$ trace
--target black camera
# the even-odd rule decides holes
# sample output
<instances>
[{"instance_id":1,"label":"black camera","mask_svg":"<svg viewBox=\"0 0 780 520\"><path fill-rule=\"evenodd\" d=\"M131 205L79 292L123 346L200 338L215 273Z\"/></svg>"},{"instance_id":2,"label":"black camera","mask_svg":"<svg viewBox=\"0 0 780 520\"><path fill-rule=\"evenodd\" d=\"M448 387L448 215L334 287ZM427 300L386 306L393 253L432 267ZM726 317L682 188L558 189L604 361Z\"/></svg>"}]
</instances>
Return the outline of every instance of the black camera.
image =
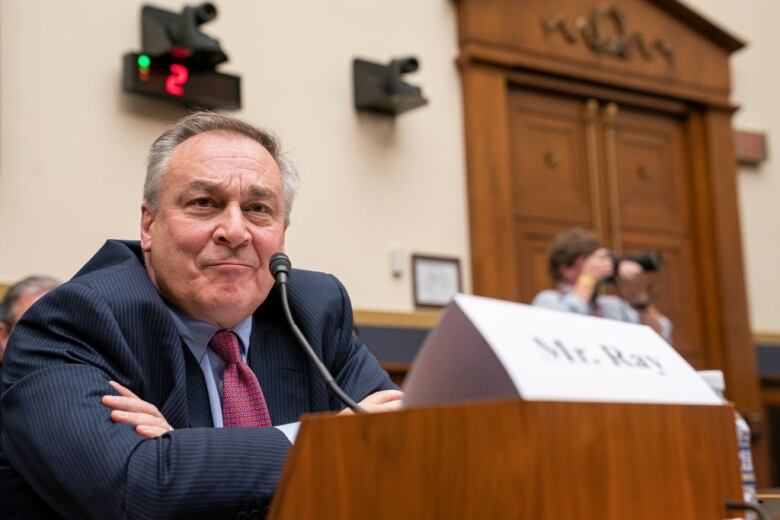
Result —
<instances>
[{"instance_id":1,"label":"black camera","mask_svg":"<svg viewBox=\"0 0 780 520\"><path fill-rule=\"evenodd\" d=\"M419 62L415 56L391 60L389 64L376 63L356 58L353 62L353 82L355 107L360 110L396 115L427 104L427 99L423 97L421 88L407 83L403 79L403 75L416 71L419 67Z\"/></svg>"},{"instance_id":2,"label":"black camera","mask_svg":"<svg viewBox=\"0 0 780 520\"><path fill-rule=\"evenodd\" d=\"M219 41L201 32L200 26L214 20L217 16L217 9L211 2L205 2L194 6L186 6L178 13L148 5L142 6L142 52L155 57L171 55L191 68L212 70L219 64L229 60L221 47Z\"/></svg>"},{"instance_id":3,"label":"black camera","mask_svg":"<svg viewBox=\"0 0 780 520\"><path fill-rule=\"evenodd\" d=\"M633 261L639 264L645 272L655 272L660 271L662 264L662 257L660 251L654 250L639 255L619 257L611 253L613 264L613 274L604 280L605 283L614 284L617 278L619 266L621 262L626 260Z\"/></svg>"}]
</instances>

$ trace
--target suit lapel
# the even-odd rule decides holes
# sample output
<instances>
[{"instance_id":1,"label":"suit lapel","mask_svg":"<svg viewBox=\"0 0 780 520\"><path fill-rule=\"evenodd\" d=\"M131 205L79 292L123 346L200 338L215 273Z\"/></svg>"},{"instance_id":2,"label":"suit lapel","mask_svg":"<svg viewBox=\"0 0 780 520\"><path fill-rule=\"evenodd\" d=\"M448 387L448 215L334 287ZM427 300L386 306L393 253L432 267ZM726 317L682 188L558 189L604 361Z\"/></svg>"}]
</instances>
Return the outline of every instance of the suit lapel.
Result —
<instances>
[{"instance_id":1,"label":"suit lapel","mask_svg":"<svg viewBox=\"0 0 780 520\"><path fill-rule=\"evenodd\" d=\"M309 367L300 347L292 341L291 335L282 331L258 313L254 317L248 357L248 363L257 376L266 399L273 425L284 424L297 421L302 413L312 411L311 394L309 386Z\"/></svg>"},{"instance_id":2,"label":"suit lapel","mask_svg":"<svg viewBox=\"0 0 780 520\"><path fill-rule=\"evenodd\" d=\"M213 427L213 422L209 401L208 392L202 370L195 357L186 346L183 346L186 368L187 394L188 427Z\"/></svg>"},{"instance_id":3,"label":"suit lapel","mask_svg":"<svg viewBox=\"0 0 780 520\"><path fill-rule=\"evenodd\" d=\"M146 344L155 345L155 348L147 348L143 361L146 366L145 372L149 375L148 391L152 394L151 402L156 402L161 412L168 422L175 428L185 427L188 423L187 412L187 383L188 379L181 338L166 309L162 310L169 322L165 327L166 333L157 337L156 342L151 336Z\"/></svg>"},{"instance_id":4,"label":"suit lapel","mask_svg":"<svg viewBox=\"0 0 780 520\"><path fill-rule=\"evenodd\" d=\"M175 428L185 427L188 423L187 416L187 378L181 338L169 310L148 277L137 244L129 244L139 261L130 263L125 273L134 292L134 305L131 312L125 312L133 318L128 318L126 337L128 345L132 345L136 360L140 366L143 377L143 399L156 405L168 422Z\"/></svg>"}]
</instances>

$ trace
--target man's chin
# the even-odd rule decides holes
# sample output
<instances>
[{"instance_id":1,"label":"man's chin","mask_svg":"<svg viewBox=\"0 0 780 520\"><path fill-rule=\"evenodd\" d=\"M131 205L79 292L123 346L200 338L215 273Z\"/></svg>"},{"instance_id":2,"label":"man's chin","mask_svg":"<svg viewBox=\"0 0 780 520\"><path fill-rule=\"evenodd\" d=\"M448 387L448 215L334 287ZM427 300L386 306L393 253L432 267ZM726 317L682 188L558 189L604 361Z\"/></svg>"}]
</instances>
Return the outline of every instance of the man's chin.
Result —
<instances>
[{"instance_id":1,"label":"man's chin","mask_svg":"<svg viewBox=\"0 0 780 520\"><path fill-rule=\"evenodd\" d=\"M256 300L221 298L208 302L204 307L207 309L204 315L205 320L216 325L220 328L232 328L239 324L254 313L261 303Z\"/></svg>"},{"instance_id":2,"label":"man's chin","mask_svg":"<svg viewBox=\"0 0 780 520\"><path fill-rule=\"evenodd\" d=\"M244 284L243 287L236 287L232 285L217 286L212 289L212 293L207 301L213 309L225 308L241 308L247 306L251 306L255 303L259 304L263 298L255 291L251 292L247 291L248 284Z\"/></svg>"},{"instance_id":3,"label":"man's chin","mask_svg":"<svg viewBox=\"0 0 780 520\"><path fill-rule=\"evenodd\" d=\"M171 302L183 312L194 318L225 328L233 327L251 315L265 300L273 284L263 284L268 287L264 291L255 277L240 277L236 278L226 277L205 277L190 282L186 288L180 288L179 297L167 297ZM178 291L170 291L169 294L176 295Z\"/></svg>"}]
</instances>

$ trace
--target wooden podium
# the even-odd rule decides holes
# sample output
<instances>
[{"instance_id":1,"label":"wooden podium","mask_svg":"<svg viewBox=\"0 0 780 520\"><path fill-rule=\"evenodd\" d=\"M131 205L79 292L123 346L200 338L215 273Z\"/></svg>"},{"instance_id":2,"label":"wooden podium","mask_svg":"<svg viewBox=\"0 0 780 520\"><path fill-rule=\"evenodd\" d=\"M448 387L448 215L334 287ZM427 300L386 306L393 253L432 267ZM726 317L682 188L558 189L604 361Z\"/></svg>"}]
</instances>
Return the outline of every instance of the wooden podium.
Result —
<instances>
[{"instance_id":1,"label":"wooden podium","mask_svg":"<svg viewBox=\"0 0 780 520\"><path fill-rule=\"evenodd\" d=\"M404 410L399 412L361 416L310 415L304 419L270 512L271 519L477 519L672 519L719 520L729 517L724 504L727 499L742 500L733 410L727 406L703 406L543 402L510 400Z\"/></svg>"}]
</instances>

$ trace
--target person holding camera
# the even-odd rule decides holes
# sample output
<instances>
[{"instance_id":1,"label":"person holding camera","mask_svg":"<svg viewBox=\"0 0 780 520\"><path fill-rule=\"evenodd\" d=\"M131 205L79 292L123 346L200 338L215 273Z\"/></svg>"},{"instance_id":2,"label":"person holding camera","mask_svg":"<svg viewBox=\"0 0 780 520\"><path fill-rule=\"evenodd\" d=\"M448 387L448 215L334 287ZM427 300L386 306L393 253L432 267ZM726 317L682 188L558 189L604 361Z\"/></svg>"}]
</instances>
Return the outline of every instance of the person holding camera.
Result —
<instances>
[{"instance_id":1,"label":"person holding camera","mask_svg":"<svg viewBox=\"0 0 780 520\"><path fill-rule=\"evenodd\" d=\"M627 322L648 325L667 341L671 342L672 322L658 310L649 295L647 278L644 268L636 261L626 258L617 263L609 250L602 247L595 233L579 228L574 228L557 234L551 246L549 256L549 271L557 288L540 291L532 301L532 305L563 311L602 317ZM620 296L600 294L600 286L609 280L614 280Z\"/></svg>"}]
</instances>

